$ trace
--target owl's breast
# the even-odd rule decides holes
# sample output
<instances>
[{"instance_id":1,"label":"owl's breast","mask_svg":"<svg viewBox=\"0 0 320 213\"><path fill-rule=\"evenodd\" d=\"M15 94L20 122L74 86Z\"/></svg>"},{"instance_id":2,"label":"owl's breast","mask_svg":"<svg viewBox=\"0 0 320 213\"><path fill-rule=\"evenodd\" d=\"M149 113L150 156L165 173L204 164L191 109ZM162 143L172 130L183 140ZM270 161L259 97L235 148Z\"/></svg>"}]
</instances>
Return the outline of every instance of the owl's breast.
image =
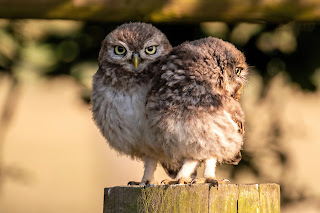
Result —
<instances>
[{"instance_id":1,"label":"owl's breast","mask_svg":"<svg viewBox=\"0 0 320 213\"><path fill-rule=\"evenodd\" d=\"M109 142L110 146L122 153L130 155L136 155L141 146L145 143L145 139L147 124L145 116L145 105L147 89L147 86L140 86L130 90L131 91L122 91L109 86L105 86L93 91L92 100L92 107L94 119L103 135L107 140Z\"/></svg>"},{"instance_id":2,"label":"owl's breast","mask_svg":"<svg viewBox=\"0 0 320 213\"><path fill-rule=\"evenodd\" d=\"M156 139L154 143L164 151L166 155L179 161L188 158L203 160L214 156L219 162L231 161L241 149L243 142L243 134L237 130L239 130L237 123L232 119L233 115L226 109L222 108L214 111L206 110L201 110L197 108L177 112L176 110L168 110L164 113L160 111L151 110L147 107L147 112L151 128Z\"/></svg>"}]
</instances>

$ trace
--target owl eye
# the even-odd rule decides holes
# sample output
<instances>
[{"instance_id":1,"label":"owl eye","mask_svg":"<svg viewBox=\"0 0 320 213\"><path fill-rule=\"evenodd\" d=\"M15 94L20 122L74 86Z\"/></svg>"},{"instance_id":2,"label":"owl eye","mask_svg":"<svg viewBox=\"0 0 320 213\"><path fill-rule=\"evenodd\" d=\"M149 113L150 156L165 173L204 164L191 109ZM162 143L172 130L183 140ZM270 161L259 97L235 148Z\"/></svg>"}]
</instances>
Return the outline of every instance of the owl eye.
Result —
<instances>
[{"instance_id":1,"label":"owl eye","mask_svg":"<svg viewBox=\"0 0 320 213\"><path fill-rule=\"evenodd\" d=\"M120 55L124 55L126 53L126 49L124 47L120 46L115 46L114 50L115 54Z\"/></svg>"},{"instance_id":2,"label":"owl eye","mask_svg":"<svg viewBox=\"0 0 320 213\"><path fill-rule=\"evenodd\" d=\"M242 67L236 67L235 72L238 77L241 73L243 69Z\"/></svg>"},{"instance_id":3,"label":"owl eye","mask_svg":"<svg viewBox=\"0 0 320 213\"><path fill-rule=\"evenodd\" d=\"M150 46L146 48L145 51L146 53L150 55L155 54L157 49L156 46Z\"/></svg>"}]
</instances>

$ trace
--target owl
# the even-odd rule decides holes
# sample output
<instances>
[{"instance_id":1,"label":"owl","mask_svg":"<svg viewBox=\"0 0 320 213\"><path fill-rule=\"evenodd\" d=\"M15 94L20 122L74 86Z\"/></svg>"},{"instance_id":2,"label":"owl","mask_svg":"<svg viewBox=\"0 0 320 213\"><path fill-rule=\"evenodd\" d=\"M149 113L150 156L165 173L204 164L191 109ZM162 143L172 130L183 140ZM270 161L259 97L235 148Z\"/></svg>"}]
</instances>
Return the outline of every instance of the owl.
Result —
<instances>
[{"instance_id":1,"label":"owl","mask_svg":"<svg viewBox=\"0 0 320 213\"><path fill-rule=\"evenodd\" d=\"M151 134L155 138L149 144L163 156L158 160L174 180L164 180L163 184L190 183L216 183L215 169L217 163L237 164L241 159L240 151L243 144L244 126L245 116L239 102L240 95L248 73L248 68L245 57L235 46L218 38L210 37L190 42L186 42L174 48L157 66L157 71L153 79L152 87L148 93L146 103L146 114ZM204 178L193 179L196 174L196 168L204 162Z\"/></svg>"},{"instance_id":2,"label":"owl","mask_svg":"<svg viewBox=\"0 0 320 213\"><path fill-rule=\"evenodd\" d=\"M127 23L118 27L113 31L107 35L102 44L98 59L99 67L93 78L93 88L91 100L92 104L93 119L110 146L122 154L130 156L136 159L141 159L144 163L145 171L141 182L129 182L132 184L150 184L154 183L154 174L157 164L157 153L152 144L152 139L148 134L150 133L145 112L146 97L151 85L152 70L160 60L160 58L168 54L172 47L164 34L156 28L150 24L142 23Z\"/></svg>"}]
</instances>

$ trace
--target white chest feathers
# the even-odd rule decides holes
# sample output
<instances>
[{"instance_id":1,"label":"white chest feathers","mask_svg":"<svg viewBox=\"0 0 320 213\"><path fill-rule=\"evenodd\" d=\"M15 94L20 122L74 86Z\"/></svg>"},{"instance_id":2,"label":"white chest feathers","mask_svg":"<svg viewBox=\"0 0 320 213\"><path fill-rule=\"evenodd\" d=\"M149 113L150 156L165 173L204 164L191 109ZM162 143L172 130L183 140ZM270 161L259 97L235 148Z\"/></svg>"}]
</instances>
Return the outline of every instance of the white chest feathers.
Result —
<instances>
[{"instance_id":1,"label":"white chest feathers","mask_svg":"<svg viewBox=\"0 0 320 213\"><path fill-rule=\"evenodd\" d=\"M147 90L147 85L137 87L128 91L122 91L112 87L107 86L94 91L92 96L93 112L94 118L104 136L112 147L122 153L130 155L138 151L139 147L145 144L147 129L147 123L145 113L145 105Z\"/></svg>"}]
</instances>

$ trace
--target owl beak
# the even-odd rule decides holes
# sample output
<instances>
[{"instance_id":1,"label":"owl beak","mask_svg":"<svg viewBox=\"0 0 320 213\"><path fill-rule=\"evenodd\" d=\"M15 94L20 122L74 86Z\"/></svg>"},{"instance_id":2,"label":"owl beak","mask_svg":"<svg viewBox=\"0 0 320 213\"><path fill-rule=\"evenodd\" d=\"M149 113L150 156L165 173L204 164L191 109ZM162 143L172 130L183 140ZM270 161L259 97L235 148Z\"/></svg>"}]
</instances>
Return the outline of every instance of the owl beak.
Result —
<instances>
[{"instance_id":1,"label":"owl beak","mask_svg":"<svg viewBox=\"0 0 320 213\"><path fill-rule=\"evenodd\" d=\"M135 54L137 53L133 54L132 61L135 67L136 69L140 63L140 59L139 54Z\"/></svg>"}]
</instances>

